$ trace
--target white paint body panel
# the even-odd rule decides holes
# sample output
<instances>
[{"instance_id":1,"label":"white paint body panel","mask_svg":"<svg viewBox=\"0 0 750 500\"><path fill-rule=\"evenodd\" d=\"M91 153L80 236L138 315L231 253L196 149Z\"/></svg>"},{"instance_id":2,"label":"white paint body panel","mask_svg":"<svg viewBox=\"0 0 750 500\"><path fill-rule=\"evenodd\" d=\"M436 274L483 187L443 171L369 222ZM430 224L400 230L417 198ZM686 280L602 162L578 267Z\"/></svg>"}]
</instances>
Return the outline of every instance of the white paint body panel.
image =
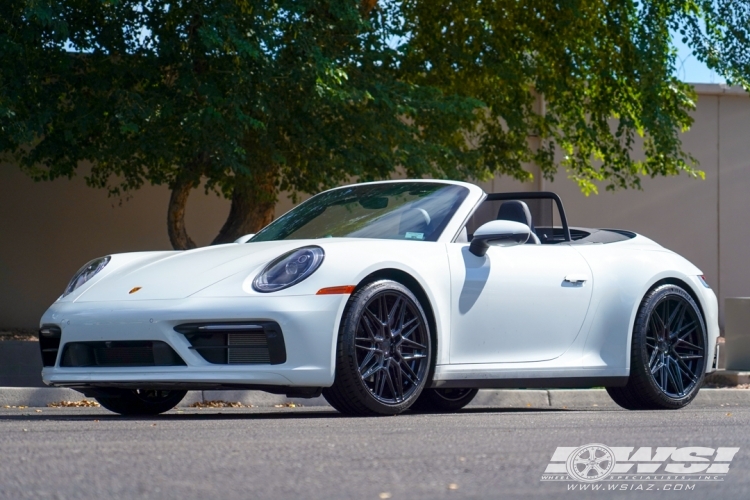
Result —
<instances>
[{"instance_id":1,"label":"white paint body panel","mask_svg":"<svg viewBox=\"0 0 750 500\"><path fill-rule=\"evenodd\" d=\"M467 244L448 245L452 279L451 331L456 333L451 337L450 364L544 361L559 357L572 345L583 324L592 294L591 273L584 258L571 245L520 245L509 247L490 247L485 257L478 257L469 252ZM589 281L573 285L563 278L572 273L587 276Z\"/></svg>"},{"instance_id":2,"label":"white paint body panel","mask_svg":"<svg viewBox=\"0 0 750 500\"><path fill-rule=\"evenodd\" d=\"M496 380L623 377L629 375L632 330L641 300L654 284L664 279L677 279L689 286L704 313L707 330L707 372L713 371L712 362L719 333L718 318L718 303L713 291L704 287L699 280L700 270L683 258L638 234L633 240L607 244L571 245L586 261L592 277L591 298L585 319L578 334L564 353L553 359L536 361L453 364L438 366L433 380ZM530 298L537 306L538 315L546 315L545 310L536 298ZM529 345L536 346L542 352L548 349L534 339L529 339ZM525 250L533 245L524 245L516 248Z\"/></svg>"},{"instance_id":3,"label":"white paint body panel","mask_svg":"<svg viewBox=\"0 0 750 500\"><path fill-rule=\"evenodd\" d=\"M451 243L485 194L478 187L464 183L470 192L437 242L337 238L232 244L178 252L149 252L113 255L109 265L81 288L54 303L43 316L40 323L58 325L62 330L61 349L71 341L161 340L172 346L187 366L108 368L64 368L44 367L43 381L54 386L106 383L165 382L324 387L333 384L337 333L349 295L315 295L322 288L358 284L373 272L390 269L411 275L423 290L429 304L422 305L433 312L437 344L434 381L628 376L631 332L640 301L654 283L666 278L683 281L697 298L704 313L708 332L708 372L718 332L718 306L713 292L702 285L697 276L702 273L688 261L641 236L615 243L580 245L520 245L512 247L492 247L481 259L468 252L469 243ZM211 365L193 351L184 336L173 329L177 325L190 322L276 320L284 333L288 361L278 365ZM312 244L324 248L325 261L313 275L293 287L268 294L255 292L250 283L270 261L290 250ZM128 293L135 287L142 287L137 293Z\"/></svg>"}]
</instances>

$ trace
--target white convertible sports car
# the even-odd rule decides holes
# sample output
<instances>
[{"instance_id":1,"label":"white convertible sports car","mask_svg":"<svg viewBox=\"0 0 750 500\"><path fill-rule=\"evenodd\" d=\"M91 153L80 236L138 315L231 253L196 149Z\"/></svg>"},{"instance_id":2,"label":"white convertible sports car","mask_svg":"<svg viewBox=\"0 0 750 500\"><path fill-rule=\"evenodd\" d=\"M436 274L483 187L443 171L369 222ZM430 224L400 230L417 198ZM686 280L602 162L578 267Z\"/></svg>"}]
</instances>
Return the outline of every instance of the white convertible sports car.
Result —
<instances>
[{"instance_id":1,"label":"white convertible sports car","mask_svg":"<svg viewBox=\"0 0 750 500\"><path fill-rule=\"evenodd\" d=\"M45 384L74 388L120 414L154 414L170 410L192 389L254 389L300 397L324 396L339 411L354 415L390 415L412 408L421 411L454 411L468 404L480 388L583 387L604 386L617 403L627 409L675 409L687 405L697 394L706 373L716 368L718 328L717 299L696 266L645 237L625 230L570 228L560 200L554 193L486 193L475 185L452 181L408 180L357 184L326 191L307 200L260 231L230 244L189 250L115 254L91 261L77 272L63 294L42 317L40 335Z\"/></svg>"}]
</instances>

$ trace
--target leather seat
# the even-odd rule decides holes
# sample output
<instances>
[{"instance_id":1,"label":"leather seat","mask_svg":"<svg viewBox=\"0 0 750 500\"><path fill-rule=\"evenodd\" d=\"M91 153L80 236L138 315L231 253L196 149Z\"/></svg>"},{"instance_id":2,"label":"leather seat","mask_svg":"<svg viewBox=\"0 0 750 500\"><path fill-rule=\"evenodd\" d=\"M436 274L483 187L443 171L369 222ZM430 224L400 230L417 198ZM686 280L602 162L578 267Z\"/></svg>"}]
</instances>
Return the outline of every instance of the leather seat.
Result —
<instances>
[{"instance_id":1,"label":"leather seat","mask_svg":"<svg viewBox=\"0 0 750 500\"><path fill-rule=\"evenodd\" d=\"M430 231L431 218L427 211L421 208L407 208L401 215L399 227L399 234L403 236L409 235L409 239L425 239Z\"/></svg>"},{"instance_id":2,"label":"leather seat","mask_svg":"<svg viewBox=\"0 0 750 500\"><path fill-rule=\"evenodd\" d=\"M499 220L505 220L517 222L527 225L532 230L527 244L542 244L535 233L533 222L528 205L524 202L516 200L512 200L501 203L496 219Z\"/></svg>"}]
</instances>

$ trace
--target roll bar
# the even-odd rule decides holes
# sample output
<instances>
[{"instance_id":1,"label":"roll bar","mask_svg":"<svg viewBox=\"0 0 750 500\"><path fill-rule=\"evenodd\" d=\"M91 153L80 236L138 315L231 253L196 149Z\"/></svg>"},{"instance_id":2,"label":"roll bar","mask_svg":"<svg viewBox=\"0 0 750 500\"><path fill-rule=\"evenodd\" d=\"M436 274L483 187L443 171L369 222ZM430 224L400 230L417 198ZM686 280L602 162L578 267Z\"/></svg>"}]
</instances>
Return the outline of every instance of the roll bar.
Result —
<instances>
[{"instance_id":1,"label":"roll bar","mask_svg":"<svg viewBox=\"0 0 750 500\"><path fill-rule=\"evenodd\" d=\"M554 200L557 206L563 228L564 241L568 242L572 241L566 216L561 199L555 192L539 191L537 192L517 192L495 193L488 194L485 201L504 201L511 200L534 199L550 199Z\"/></svg>"}]
</instances>

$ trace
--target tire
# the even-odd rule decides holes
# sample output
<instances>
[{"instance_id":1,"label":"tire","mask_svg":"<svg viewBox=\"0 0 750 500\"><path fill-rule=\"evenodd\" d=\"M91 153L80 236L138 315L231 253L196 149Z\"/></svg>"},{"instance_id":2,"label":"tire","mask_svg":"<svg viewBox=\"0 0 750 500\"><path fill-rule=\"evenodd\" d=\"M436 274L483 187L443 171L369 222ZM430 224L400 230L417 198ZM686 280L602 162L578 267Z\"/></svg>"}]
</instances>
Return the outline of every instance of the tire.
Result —
<instances>
[{"instance_id":1,"label":"tire","mask_svg":"<svg viewBox=\"0 0 750 500\"><path fill-rule=\"evenodd\" d=\"M183 390L178 391L172 390L167 391L157 390L139 390L113 389L108 391L112 396L97 396L95 399L105 408L113 412L126 416L139 416L156 415L167 411L177 406L188 392Z\"/></svg>"},{"instance_id":2,"label":"tire","mask_svg":"<svg viewBox=\"0 0 750 500\"><path fill-rule=\"evenodd\" d=\"M418 300L408 288L397 282L389 280L379 280L366 285L351 296L343 315L337 341L335 379L332 386L323 390L323 395L332 406L342 413L355 416L396 415L408 409L419 397L427 383L432 355L432 340L428 322L423 309Z\"/></svg>"},{"instance_id":3,"label":"tire","mask_svg":"<svg viewBox=\"0 0 750 500\"><path fill-rule=\"evenodd\" d=\"M656 287L647 293L641 304L636 318L632 339L630 376L625 387L608 387L607 391L614 401L623 408L632 410L649 409L677 409L685 407L696 397L705 377L707 345L706 327L700 310L691 296L682 287L669 284Z\"/></svg>"},{"instance_id":4,"label":"tire","mask_svg":"<svg viewBox=\"0 0 750 500\"><path fill-rule=\"evenodd\" d=\"M428 413L454 412L461 409L470 403L479 391L475 388L470 389L425 389L411 407L413 411Z\"/></svg>"}]
</instances>

